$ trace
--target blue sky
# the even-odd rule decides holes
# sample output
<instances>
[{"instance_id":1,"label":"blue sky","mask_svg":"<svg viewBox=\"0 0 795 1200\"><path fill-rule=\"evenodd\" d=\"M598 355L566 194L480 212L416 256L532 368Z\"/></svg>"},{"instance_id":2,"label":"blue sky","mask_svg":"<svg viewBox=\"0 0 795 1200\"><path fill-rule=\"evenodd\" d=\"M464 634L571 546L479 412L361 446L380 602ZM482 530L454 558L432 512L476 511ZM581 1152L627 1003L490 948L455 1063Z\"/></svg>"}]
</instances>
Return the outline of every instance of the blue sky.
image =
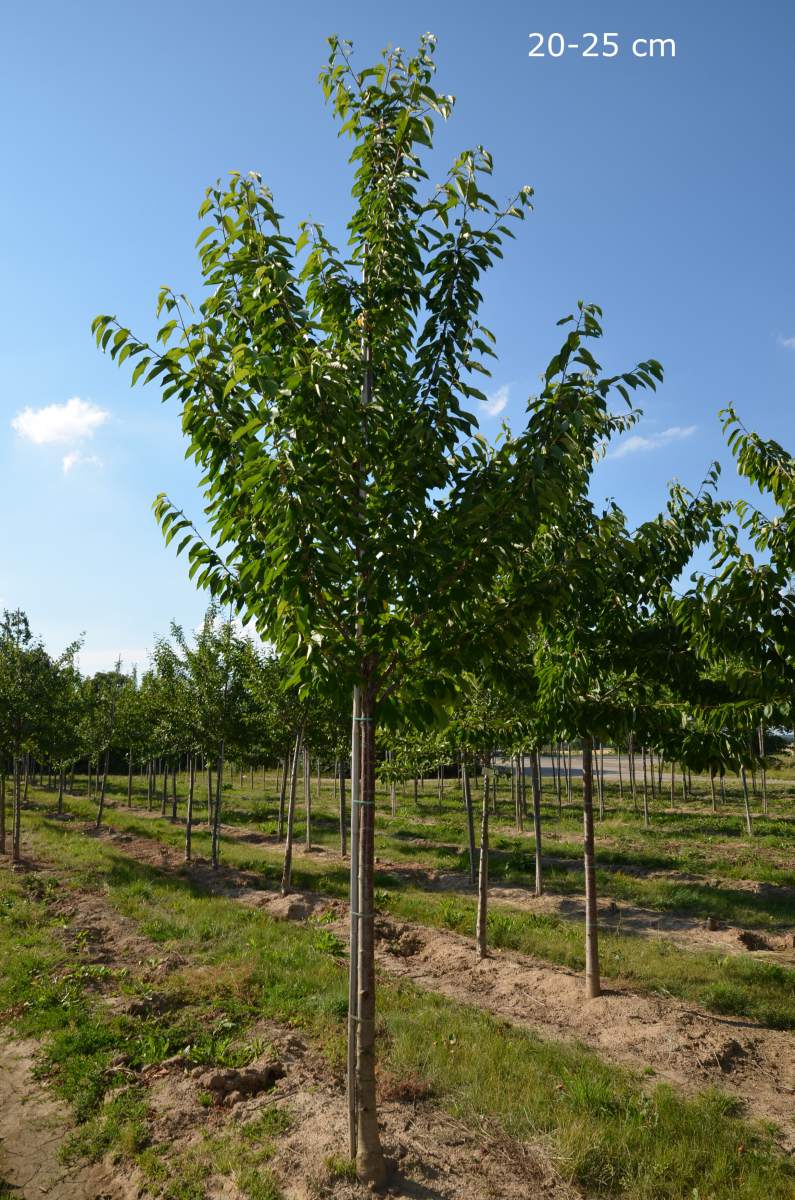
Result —
<instances>
[{"instance_id":1,"label":"blue sky","mask_svg":"<svg viewBox=\"0 0 795 1200\"><path fill-rule=\"evenodd\" d=\"M85 630L84 670L109 665L116 655L140 660L171 619L197 624L206 602L161 540L149 507L160 490L197 512L194 474L185 463L176 409L162 406L154 389L130 391L126 377L96 351L88 327L96 312L115 312L137 331L152 330L155 294L162 283L195 293L195 214L205 186L231 169L260 170L289 221L311 216L338 234L346 218L347 157L315 81L332 31L355 40L357 62L368 63L388 41L410 48L425 29L438 35L439 86L459 98L454 115L438 138L438 171L457 149L481 142L494 153L496 196L529 182L536 190L535 210L487 284L484 317L497 335L499 355L491 389L501 416L483 413L483 431L495 433L502 417L516 423L556 343L555 321L581 297L604 306L607 333L600 357L617 369L651 354L664 362L667 379L627 447L598 466L595 496L614 496L635 521L657 511L673 476L695 487L713 457L724 459L717 410L732 399L750 425L792 447L795 382L795 159L793 152L795 6L770 0L756 4L634 0L511 2L487 9L468 0L446 3L289 5L243 0L228 10L201 0L103 4L85 0L80 4L5 5L0 18L3 189L0 312L0 501L3 518L0 607L22 607L53 651ZM528 58L531 30L582 44L585 31L617 33L620 49L616 58ZM630 48L638 37L675 37L676 58L638 59ZM738 492L731 467L724 475L724 491Z\"/></svg>"}]
</instances>

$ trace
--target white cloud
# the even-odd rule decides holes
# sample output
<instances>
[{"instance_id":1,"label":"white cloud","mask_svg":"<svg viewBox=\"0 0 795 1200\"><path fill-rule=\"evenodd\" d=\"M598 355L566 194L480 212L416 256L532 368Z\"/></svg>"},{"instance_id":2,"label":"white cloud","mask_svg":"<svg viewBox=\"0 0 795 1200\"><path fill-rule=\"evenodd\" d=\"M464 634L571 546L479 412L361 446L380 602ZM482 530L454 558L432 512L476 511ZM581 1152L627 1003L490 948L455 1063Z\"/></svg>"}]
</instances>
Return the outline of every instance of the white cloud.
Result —
<instances>
[{"instance_id":1,"label":"white cloud","mask_svg":"<svg viewBox=\"0 0 795 1200\"><path fill-rule=\"evenodd\" d=\"M84 456L76 451L70 451L63 457L62 464L64 474L68 474L76 465L89 465L99 467L103 465L101 461L96 455Z\"/></svg>"},{"instance_id":2,"label":"white cloud","mask_svg":"<svg viewBox=\"0 0 795 1200\"><path fill-rule=\"evenodd\" d=\"M778 339L779 344L785 348L795 350L795 336L788 337L784 337L780 335Z\"/></svg>"},{"instance_id":3,"label":"white cloud","mask_svg":"<svg viewBox=\"0 0 795 1200\"><path fill-rule=\"evenodd\" d=\"M109 413L89 402L75 396L62 404L53 404L37 409L25 407L11 421L12 426L19 436L38 445L73 442L91 438L96 430L109 419Z\"/></svg>"},{"instance_id":4,"label":"white cloud","mask_svg":"<svg viewBox=\"0 0 795 1200\"><path fill-rule=\"evenodd\" d=\"M611 458L621 458L631 454L650 451L664 447L672 443L684 440L692 436L696 432L697 426L691 425L685 427L675 426L647 436L635 434L621 440L617 448L607 456Z\"/></svg>"},{"instance_id":5,"label":"white cloud","mask_svg":"<svg viewBox=\"0 0 795 1200\"><path fill-rule=\"evenodd\" d=\"M489 395L486 401L481 401L480 406L485 415L492 417L499 415L505 408L508 404L510 393L510 385L504 385Z\"/></svg>"}]
</instances>

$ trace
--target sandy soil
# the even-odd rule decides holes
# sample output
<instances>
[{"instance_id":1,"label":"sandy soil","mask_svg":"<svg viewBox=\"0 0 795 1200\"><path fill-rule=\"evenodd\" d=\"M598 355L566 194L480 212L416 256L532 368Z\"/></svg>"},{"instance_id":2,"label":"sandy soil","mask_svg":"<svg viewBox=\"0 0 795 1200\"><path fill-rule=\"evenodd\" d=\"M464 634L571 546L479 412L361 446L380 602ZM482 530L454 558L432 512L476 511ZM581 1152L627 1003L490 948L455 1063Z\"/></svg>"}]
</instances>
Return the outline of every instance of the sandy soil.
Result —
<instances>
[{"instance_id":1,"label":"sandy soil","mask_svg":"<svg viewBox=\"0 0 795 1200\"><path fill-rule=\"evenodd\" d=\"M781 1145L795 1151L795 1040L790 1033L767 1029L749 1020L718 1016L679 1001L611 985L600 999L585 1002L581 975L519 954L498 951L481 963L477 960L473 941L449 931L383 921L379 961L390 974L411 979L419 986L484 1009L545 1037L580 1039L606 1059L644 1070L650 1066L658 1076L690 1092L717 1085L741 1101L749 1115L774 1121L781 1129ZM215 873L205 864L197 864L187 872L177 853L148 839L110 833L105 835L128 855L164 868L179 870L213 891L265 908L277 917L299 920L331 908L337 918L333 928L342 937L346 936L345 905L310 892L285 898L263 890L260 876L223 867ZM398 946L401 941L413 949L407 954Z\"/></svg>"},{"instance_id":2,"label":"sandy soil","mask_svg":"<svg viewBox=\"0 0 795 1200\"><path fill-rule=\"evenodd\" d=\"M46 1087L33 1079L33 1071L38 1045L31 1041L13 1041L3 1036L0 1043L0 1179L25 1200L41 1200L42 1195L54 1200L132 1200L140 1194L137 1183L129 1168L121 1171L109 1164L65 1165L59 1158L59 1148L72 1127L67 1108L53 1097Z\"/></svg>"},{"instance_id":3,"label":"sandy soil","mask_svg":"<svg viewBox=\"0 0 795 1200\"><path fill-rule=\"evenodd\" d=\"M207 1071L175 1059L140 1071L138 1081L147 1087L153 1136L175 1152L189 1152L205 1132L219 1132L229 1120L246 1124L271 1103L288 1107L290 1130L277 1140L278 1151L270 1163L288 1200L361 1200L371 1192L358 1184L335 1178L326 1160L344 1155L347 1139L347 1110L343 1080L335 1077L322 1053L276 1022L264 1022L251 1032L269 1046L253 1068L277 1060L284 1072L273 1089L245 1099L238 1092L222 1097L209 1110L199 1099L207 1084ZM556 1175L546 1146L519 1145L496 1136L493 1130L471 1131L438 1110L403 1082L384 1078L379 1112L384 1150L390 1166L389 1195L410 1200L527 1200L528 1194L543 1200L575 1200L577 1194ZM60 1200L141 1200L150 1195L126 1164L62 1165L57 1153L71 1127L68 1111L31 1077L38 1044L4 1039L0 1075L0 1181L14 1187L23 1200L40 1200L42 1194ZM126 969L152 980L190 963L137 934L132 923L116 912L102 895L66 887L53 904L64 923L62 935L68 944L80 945L83 959ZM209 1178L206 1194L214 1200L242 1200L232 1180ZM48 879L61 877L56 866L27 858L23 869ZM239 879L220 873L224 890L252 896ZM100 998L112 1008L124 1000L109 993ZM124 849L134 858L136 845L128 843Z\"/></svg>"}]
</instances>

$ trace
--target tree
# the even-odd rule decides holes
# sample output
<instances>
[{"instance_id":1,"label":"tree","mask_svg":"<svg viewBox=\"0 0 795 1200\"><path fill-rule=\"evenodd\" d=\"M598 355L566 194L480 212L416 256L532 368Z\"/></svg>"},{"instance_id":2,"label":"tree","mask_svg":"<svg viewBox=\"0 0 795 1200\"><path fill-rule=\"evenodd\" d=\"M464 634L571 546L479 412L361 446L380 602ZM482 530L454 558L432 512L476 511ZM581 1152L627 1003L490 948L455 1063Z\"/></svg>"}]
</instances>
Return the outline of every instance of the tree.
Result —
<instances>
[{"instance_id":1,"label":"tree","mask_svg":"<svg viewBox=\"0 0 795 1200\"><path fill-rule=\"evenodd\" d=\"M355 72L349 45L334 38L322 88L353 145L353 205L347 250L341 255L318 225L304 224L296 240L289 235L260 176L232 175L228 185L211 187L199 213L211 220L200 236L200 263L207 291L196 319L187 301L165 288L157 309L167 317L157 336L165 349L136 337L112 316L97 317L93 326L98 344L121 363L130 360L133 380L160 381L164 398L178 401L189 453L201 468L208 535L162 494L154 506L165 538L188 552L191 577L254 622L261 637L273 643L303 693L353 694L352 812L358 859L352 866L353 953L358 988L350 1027L355 1036L352 1139L361 1179L381 1183L385 1174L375 1115L375 1004L373 871L375 724L396 721L402 704L418 724L430 721L454 693L460 673L519 637L538 596L529 588L509 606L494 600L494 579L512 569L540 526L587 486L595 447L618 423L606 410L609 391L654 385L660 369L652 360L621 376L603 380L585 342L599 333L598 310L582 304L559 354L549 363L542 395L529 404L525 430L489 448L464 404L485 397L471 380L487 372L494 339L479 321L481 278L499 256L513 220L523 217L532 196L527 186L502 207L482 189L492 161L482 147L460 154L440 187L427 190L422 151L432 145L435 118L449 116L454 101L432 87L434 39L427 35L413 58L393 49L375 66ZM416 690L402 686L418 661L430 665Z\"/></svg>"}]
</instances>

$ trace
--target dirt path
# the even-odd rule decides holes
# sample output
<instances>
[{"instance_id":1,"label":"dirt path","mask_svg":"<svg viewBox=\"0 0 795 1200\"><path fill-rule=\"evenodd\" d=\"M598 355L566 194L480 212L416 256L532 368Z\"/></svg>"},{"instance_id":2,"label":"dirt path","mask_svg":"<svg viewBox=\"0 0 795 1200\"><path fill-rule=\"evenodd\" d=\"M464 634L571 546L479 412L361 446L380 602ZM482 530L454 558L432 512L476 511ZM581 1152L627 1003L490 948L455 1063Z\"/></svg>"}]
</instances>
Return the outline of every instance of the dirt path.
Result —
<instances>
[{"instance_id":1,"label":"dirt path","mask_svg":"<svg viewBox=\"0 0 795 1200\"><path fill-rule=\"evenodd\" d=\"M473 941L446 930L382 921L379 962L392 975L409 978L419 986L481 1008L545 1037L578 1039L597 1051L602 1057L644 1071L650 1066L657 1076L689 1092L716 1085L741 1101L750 1116L773 1121L781 1128L781 1145L795 1151L795 1040L790 1033L767 1029L749 1020L718 1016L676 1000L610 985L601 998L585 1003L581 975L512 952L498 952L483 962L477 961ZM108 834L109 840L130 856L168 870L178 870L209 890L267 909L274 917L300 919L330 908L336 911L335 933L344 938L347 932L344 903L311 892L283 898L262 889L262 880L255 873L223 868L214 873L205 863L186 869L179 853L141 836Z\"/></svg>"},{"instance_id":2,"label":"dirt path","mask_svg":"<svg viewBox=\"0 0 795 1200\"><path fill-rule=\"evenodd\" d=\"M761 930L701 917L676 914L608 898L599 901L599 916L602 927L610 932L667 940L686 950L752 955L787 965L795 965L795 922L777 924L773 930ZM490 900L495 904L508 906L527 912L550 914L578 923L584 920L583 900L548 893L537 899L529 888L492 880L490 884ZM378 871L432 892L473 894L468 876L460 873L440 871L418 863L392 861L378 856L375 861ZM695 882L795 900L795 889L752 881L722 881L686 873L648 871L649 877L666 877L682 883ZM136 845L135 855L155 864L168 863L169 869L182 864L182 855L153 838L150 854L139 843L146 840L130 834L112 831L104 835L120 845ZM240 843L258 845L274 850L279 846L272 836L222 825L222 835ZM293 846L294 861L327 861L347 868L348 860L327 847L314 847L309 853L301 846ZM217 876L198 859L190 874L207 887L217 886ZM569 860L553 861L575 870L580 865ZM86 827L84 832L92 835L93 827ZM250 876L251 882L261 883L254 876ZM236 872L241 879L246 873Z\"/></svg>"},{"instance_id":3,"label":"dirt path","mask_svg":"<svg viewBox=\"0 0 795 1200\"><path fill-rule=\"evenodd\" d=\"M287 1200L316 1200L323 1195L339 1200L365 1200L370 1190L336 1177L328 1162L344 1158L347 1142L347 1105L343 1080L335 1077L322 1050L304 1042L290 1028L265 1020L247 1033L269 1047L250 1067L256 1070L277 1059L283 1074L272 1089L245 1099L239 1092L223 1096L209 1109L204 1102L208 1071L175 1058L140 1071L136 1081L147 1089L151 1138L177 1155L201 1154L203 1133L220 1134L233 1120L235 1129L257 1119L268 1106L284 1107L289 1115L289 1131L277 1139L274 1157L268 1161ZM428 1102L410 1081L382 1079L379 1115L383 1147L390 1166L389 1195L407 1200L525 1200L531 1194L539 1200L578 1200L580 1194L558 1178L545 1145L520 1145L487 1128L474 1132ZM0 1182L17 1189L22 1200L152 1200L141 1179L127 1164L62 1165L57 1152L72 1127L67 1109L30 1076L39 1044L6 1039L0 1043ZM86 960L139 973L150 981L179 968L190 971L190 962L146 938L100 894L66 886L51 903L64 922L62 937ZM207 1196L219 1200L242 1200L242 1193L231 1178L216 1178L208 1171ZM57 864L26 858L24 870L43 879L64 879ZM221 874L223 890L254 894L241 886L240 877ZM104 993L101 1000L112 1008L117 997ZM137 846L128 842L123 849L134 859ZM212 1069L210 1075L237 1074Z\"/></svg>"},{"instance_id":4,"label":"dirt path","mask_svg":"<svg viewBox=\"0 0 795 1200\"><path fill-rule=\"evenodd\" d=\"M67 1108L32 1077L38 1045L31 1041L12 1041L4 1036L0 1042L0 1179L24 1200L40 1200L44 1195L51 1200L134 1200L139 1194L138 1186L128 1169L122 1172L107 1164L66 1165L59 1159L59 1149L73 1126Z\"/></svg>"}]
</instances>

